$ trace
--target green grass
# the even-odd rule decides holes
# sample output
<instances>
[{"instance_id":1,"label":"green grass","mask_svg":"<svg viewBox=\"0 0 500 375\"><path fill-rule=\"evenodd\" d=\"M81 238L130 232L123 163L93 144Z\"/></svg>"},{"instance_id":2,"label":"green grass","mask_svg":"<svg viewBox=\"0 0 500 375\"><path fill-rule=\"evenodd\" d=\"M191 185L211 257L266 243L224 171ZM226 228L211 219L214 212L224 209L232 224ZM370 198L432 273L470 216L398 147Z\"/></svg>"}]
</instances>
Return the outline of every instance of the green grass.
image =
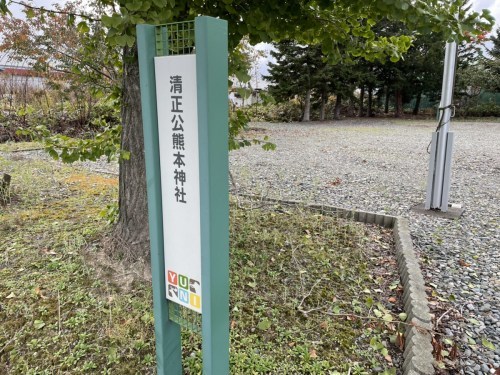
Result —
<instances>
[{"instance_id":1,"label":"green grass","mask_svg":"<svg viewBox=\"0 0 500 375\"><path fill-rule=\"evenodd\" d=\"M11 204L0 208L0 358L0 374L146 374L155 372L154 335L151 284L138 278L125 289L116 284L117 275L108 278L90 258L97 256L101 238L106 236L110 228L98 213L117 198L117 180L49 161L15 160L0 156L0 171L12 174ZM397 307L392 313L382 304L390 294L398 297L398 280L388 279L384 271L390 261L391 234L386 230L320 215L297 208L275 206L255 209L249 204L244 207L231 204L231 281L231 374L285 374L372 373L374 368L390 368L392 363L383 357L396 349L388 342L397 329ZM200 335L182 331L185 374L201 373Z\"/></svg>"}]
</instances>

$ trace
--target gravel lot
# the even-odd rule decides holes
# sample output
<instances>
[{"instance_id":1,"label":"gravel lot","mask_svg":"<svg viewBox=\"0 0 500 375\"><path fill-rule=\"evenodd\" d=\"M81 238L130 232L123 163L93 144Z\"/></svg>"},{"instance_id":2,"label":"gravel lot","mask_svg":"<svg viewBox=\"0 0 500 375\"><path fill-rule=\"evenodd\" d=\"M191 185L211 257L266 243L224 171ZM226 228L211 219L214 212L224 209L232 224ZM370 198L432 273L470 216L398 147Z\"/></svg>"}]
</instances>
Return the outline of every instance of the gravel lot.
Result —
<instances>
[{"instance_id":1,"label":"gravel lot","mask_svg":"<svg viewBox=\"0 0 500 375\"><path fill-rule=\"evenodd\" d=\"M451 220L414 213L409 208L424 201L429 158L427 147L437 123L433 121L404 121L367 119L319 123L268 124L258 123L252 125L249 137L268 134L277 147L276 151L267 152L257 147L246 148L230 153L230 168L236 185L233 190L243 193L261 194L270 198L293 199L407 217L410 222L414 245L420 256L423 272L438 295L447 299L451 294L456 297L454 305L464 318L446 324L445 333L452 339L461 343L460 374L489 374L500 367L500 228L499 224L500 148L500 122L452 122L451 129L455 134L450 203L464 204L466 210L460 219ZM495 345L496 350L486 350L481 343L484 338Z\"/></svg>"}]
</instances>

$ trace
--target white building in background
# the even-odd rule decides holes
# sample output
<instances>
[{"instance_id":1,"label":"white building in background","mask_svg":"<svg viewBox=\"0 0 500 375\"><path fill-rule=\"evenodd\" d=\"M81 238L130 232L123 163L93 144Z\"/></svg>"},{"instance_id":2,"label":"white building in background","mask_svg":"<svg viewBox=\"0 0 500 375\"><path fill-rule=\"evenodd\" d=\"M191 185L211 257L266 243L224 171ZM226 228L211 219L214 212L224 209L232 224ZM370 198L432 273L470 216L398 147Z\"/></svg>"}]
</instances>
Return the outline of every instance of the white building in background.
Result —
<instances>
[{"instance_id":1,"label":"white building in background","mask_svg":"<svg viewBox=\"0 0 500 375\"><path fill-rule=\"evenodd\" d=\"M34 89L41 89L44 87L45 79L41 77L39 73L30 69L32 68L4 64L6 65L0 65L0 93L5 94L16 91L23 88Z\"/></svg>"},{"instance_id":2,"label":"white building in background","mask_svg":"<svg viewBox=\"0 0 500 375\"><path fill-rule=\"evenodd\" d=\"M263 89L257 88L252 91L248 97L244 98L239 94L237 90L234 89L230 91L229 95L229 99L232 106L239 107L249 106L254 104L263 103L260 95Z\"/></svg>"}]
</instances>

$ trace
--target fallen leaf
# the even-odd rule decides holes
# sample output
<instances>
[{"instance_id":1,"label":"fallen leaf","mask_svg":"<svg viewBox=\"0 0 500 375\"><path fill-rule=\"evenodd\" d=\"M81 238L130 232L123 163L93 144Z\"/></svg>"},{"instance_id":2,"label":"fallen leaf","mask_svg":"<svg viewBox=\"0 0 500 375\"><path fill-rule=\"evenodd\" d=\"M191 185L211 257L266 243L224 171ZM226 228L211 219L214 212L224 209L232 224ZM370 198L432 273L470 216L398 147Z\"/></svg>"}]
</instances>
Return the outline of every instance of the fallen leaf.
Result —
<instances>
[{"instance_id":1,"label":"fallen leaf","mask_svg":"<svg viewBox=\"0 0 500 375\"><path fill-rule=\"evenodd\" d=\"M322 322L321 322L319 326L324 330L327 330L328 328L328 321L324 321Z\"/></svg>"},{"instance_id":2,"label":"fallen leaf","mask_svg":"<svg viewBox=\"0 0 500 375\"><path fill-rule=\"evenodd\" d=\"M33 324L35 329L39 330L43 328L45 326L45 322L44 322L41 320L35 320Z\"/></svg>"},{"instance_id":3,"label":"fallen leaf","mask_svg":"<svg viewBox=\"0 0 500 375\"><path fill-rule=\"evenodd\" d=\"M402 332L397 332L396 337L396 343L398 346L400 350L404 350L405 344L405 340L404 336Z\"/></svg>"},{"instance_id":4,"label":"fallen leaf","mask_svg":"<svg viewBox=\"0 0 500 375\"><path fill-rule=\"evenodd\" d=\"M316 359L318 356L315 349L311 349L309 353L310 358Z\"/></svg>"},{"instance_id":5,"label":"fallen leaf","mask_svg":"<svg viewBox=\"0 0 500 375\"><path fill-rule=\"evenodd\" d=\"M441 362L443 358L442 353L442 347L440 342L434 338L432 340L433 351L434 359L435 357L436 361Z\"/></svg>"},{"instance_id":6,"label":"fallen leaf","mask_svg":"<svg viewBox=\"0 0 500 375\"><path fill-rule=\"evenodd\" d=\"M7 297L6 295L6 299L10 299L15 297L15 295L12 291Z\"/></svg>"},{"instance_id":7,"label":"fallen leaf","mask_svg":"<svg viewBox=\"0 0 500 375\"><path fill-rule=\"evenodd\" d=\"M394 303L398 300L394 297L391 297L387 300L391 303Z\"/></svg>"},{"instance_id":8,"label":"fallen leaf","mask_svg":"<svg viewBox=\"0 0 500 375\"><path fill-rule=\"evenodd\" d=\"M441 361L437 361L436 364L439 369L444 369L446 368L446 364Z\"/></svg>"},{"instance_id":9,"label":"fallen leaf","mask_svg":"<svg viewBox=\"0 0 500 375\"><path fill-rule=\"evenodd\" d=\"M454 343L452 348L450 352L450 359L453 360L457 359L458 357L458 347L456 343Z\"/></svg>"},{"instance_id":10,"label":"fallen leaf","mask_svg":"<svg viewBox=\"0 0 500 375\"><path fill-rule=\"evenodd\" d=\"M390 355L386 355L384 358L387 360L385 361L392 363L392 357Z\"/></svg>"},{"instance_id":11,"label":"fallen leaf","mask_svg":"<svg viewBox=\"0 0 500 375\"><path fill-rule=\"evenodd\" d=\"M257 326L260 330L266 330L270 328L271 326L271 322L266 318L265 318L259 322Z\"/></svg>"},{"instance_id":12,"label":"fallen leaf","mask_svg":"<svg viewBox=\"0 0 500 375\"><path fill-rule=\"evenodd\" d=\"M236 327L237 323L235 320L232 320L230 326L231 329L234 329Z\"/></svg>"},{"instance_id":13,"label":"fallen leaf","mask_svg":"<svg viewBox=\"0 0 500 375\"><path fill-rule=\"evenodd\" d=\"M44 299L48 299L48 297L44 295L43 294L40 288L41 287L36 287L35 290L35 294L39 296L40 298Z\"/></svg>"},{"instance_id":14,"label":"fallen leaf","mask_svg":"<svg viewBox=\"0 0 500 375\"><path fill-rule=\"evenodd\" d=\"M328 184L331 186L337 186L341 184L342 182L343 181L339 178L335 178L335 179L329 182Z\"/></svg>"},{"instance_id":15,"label":"fallen leaf","mask_svg":"<svg viewBox=\"0 0 500 375\"><path fill-rule=\"evenodd\" d=\"M392 322L393 320L393 318L391 314L387 313L381 318L386 322Z\"/></svg>"},{"instance_id":16,"label":"fallen leaf","mask_svg":"<svg viewBox=\"0 0 500 375\"><path fill-rule=\"evenodd\" d=\"M459 261L459 265L463 267L469 267L470 265L470 264L461 259Z\"/></svg>"},{"instance_id":17,"label":"fallen leaf","mask_svg":"<svg viewBox=\"0 0 500 375\"><path fill-rule=\"evenodd\" d=\"M496 349L493 343L489 342L486 338L483 338L482 341L482 345L487 348L493 351L496 350Z\"/></svg>"},{"instance_id":18,"label":"fallen leaf","mask_svg":"<svg viewBox=\"0 0 500 375\"><path fill-rule=\"evenodd\" d=\"M54 255L58 254L54 251L47 248L43 249L42 248L42 252L47 255Z\"/></svg>"},{"instance_id":19,"label":"fallen leaf","mask_svg":"<svg viewBox=\"0 0 500 375\"><path fill-rule=\"evenodd\" d=\"M469 320L468 318L469 322L475 325L481 325L481 323L477 320L473 318L469 318Z\"/></svg>"}]
</instances>

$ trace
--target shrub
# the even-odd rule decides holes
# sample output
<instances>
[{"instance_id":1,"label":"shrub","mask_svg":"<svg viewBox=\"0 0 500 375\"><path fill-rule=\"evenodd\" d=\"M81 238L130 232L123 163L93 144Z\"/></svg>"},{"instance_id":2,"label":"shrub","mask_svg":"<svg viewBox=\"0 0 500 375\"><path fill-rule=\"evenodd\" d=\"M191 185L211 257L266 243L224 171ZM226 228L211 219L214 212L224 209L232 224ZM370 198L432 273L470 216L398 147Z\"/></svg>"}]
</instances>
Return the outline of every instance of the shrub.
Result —
<instances>
[{"instance_id":1,"label":"shrub","mask_svg":"<svg viewBox=\"0 0 500 375\"><path fill-rule=\"evenodd\" d=\"M23 136L22 133L15 133L20 129L29 129L36 126L43 125L51 134L60 134L75 137L90 137L110 126L119 125L120 121L119 112L115 105L108 100L100 100L91 106L82 107L69 102L66 102L58 106L54 106L49 110L29 104L25 106L20 107L15 111L0 111L0 142L11 141L30 140L29 137Z\"/></svg>"},{"instance_id":2,"label":"shrub","mask_svg":"<svg viewBox=\"0 0 500 375\"><path fill-rule=\"evenodd\" d=\"M471 105L467 105L457 110L457 114L461 117L500 117L500 105L493 103L476 103Z\"/></svg>"},{"instance_id":3,"label":"shrub","mask_svg":"<svg viewBox=\"0 0 500 375\"><path fill-rule=\"evenodd\" d=\"M287 102L268 104L267 105L257 104L243 108L244 112L249 116L252 121L275 122L289 122L300 121L302 116L302 108L298 102L291 101Z\"/></svg>"}]
</instances>

